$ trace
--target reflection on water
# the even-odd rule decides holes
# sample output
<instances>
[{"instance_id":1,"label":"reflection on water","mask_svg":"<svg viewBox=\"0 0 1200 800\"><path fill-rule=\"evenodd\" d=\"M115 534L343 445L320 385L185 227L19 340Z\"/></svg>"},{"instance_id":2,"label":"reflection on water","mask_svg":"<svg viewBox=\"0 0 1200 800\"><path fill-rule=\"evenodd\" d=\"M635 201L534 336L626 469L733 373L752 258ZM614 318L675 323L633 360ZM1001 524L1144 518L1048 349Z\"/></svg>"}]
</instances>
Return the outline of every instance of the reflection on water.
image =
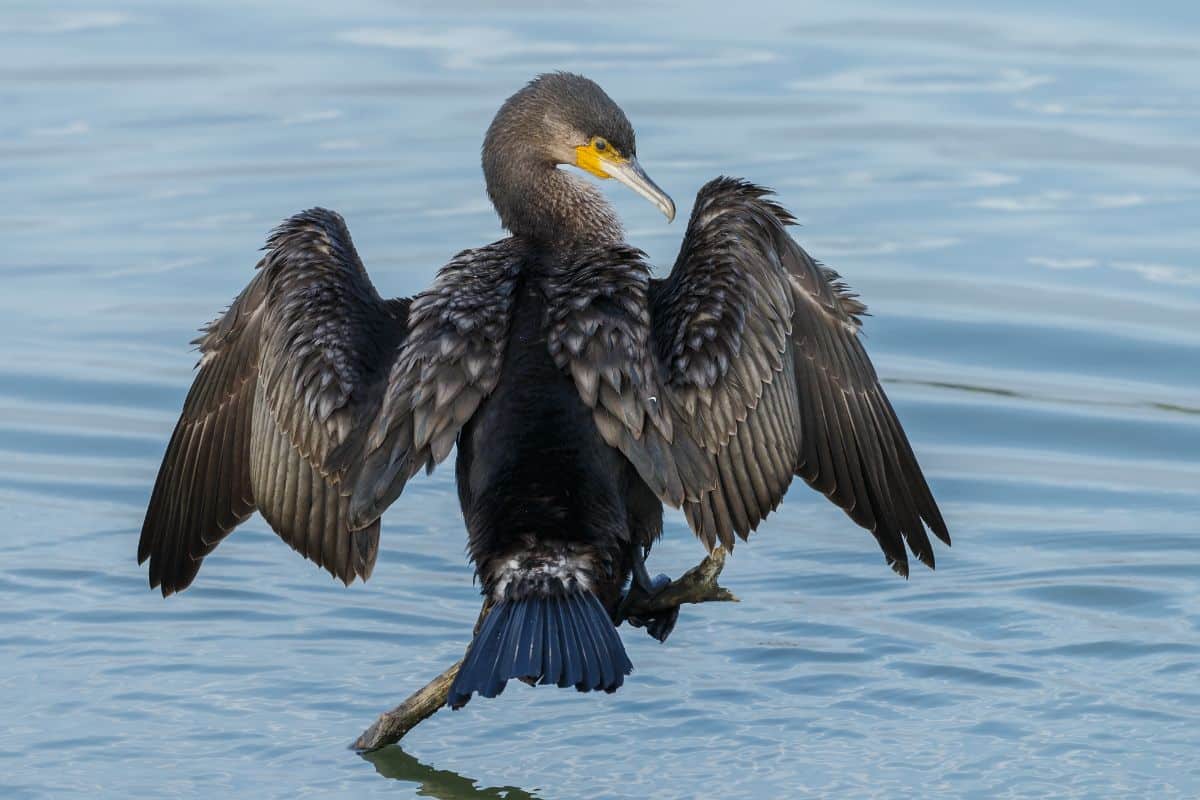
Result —
<instances>
[{"instance_id":1,"label":"reflection on water","mask_svg":"<svg viewBox=\"0 0 1200 800\"><path fill-rule=\"evenodd\" d=\"M418 796L432 797L441 800L467 800L480 799L503 800L538 800L538 795L510 786L481 788L476 785L477 781L448 770L439 770L423 763L397 746L391 746L381 750L361 755L364 759L372 763L379 774L390 779L417 784L416 792Z\"/></svg>"},{"instance_id":2,"label":"reflection on water","mask_svg":"<svg viewBox=\"0 0 1200 800\"><path fill-rule=\"evenodd\" d=\"M986 11L930 0L898 10L851 0L832 6L711 0L687 5L436 2L268 3L16 0L0 18L0 168L8 198L0 217L0 677L0 796L533 796L505 786L533 786L540 798L809 797L1004 797L1198 797L1200 735L1200 345L1198 7L1184 4L1008 3ZM374 579L347 590L287 550L257 517L220 545L189 592L164 602L133 562L139 524L159 460L193 373L189 340L245 285L267 230L288 214L316 204L341 211L382 294L413 294L457 251L501 235L483 192L477 152L496 105L533 73L557 67L589 72L627 109L637 127L639 156L687 216L689 199L712 175L731 173L772 185L803 224L796 236L842 273L871 307L866 343L932 482L955 539L933 572L896 580L865 533L803 486L729 561L723 580L743 602L686 609L666 646L626 631L634 673L619 693L601 698L515 685L498 699L432 717L395 748L362 761L343 748L368 723L461 655L478 611L450 469L413 483L385 523ZM628 192L611 191L631 238L662 269L672 264L682 230ZM677 574L702 553L677 514L650 567Z\"/></svg>"}]
</instances>

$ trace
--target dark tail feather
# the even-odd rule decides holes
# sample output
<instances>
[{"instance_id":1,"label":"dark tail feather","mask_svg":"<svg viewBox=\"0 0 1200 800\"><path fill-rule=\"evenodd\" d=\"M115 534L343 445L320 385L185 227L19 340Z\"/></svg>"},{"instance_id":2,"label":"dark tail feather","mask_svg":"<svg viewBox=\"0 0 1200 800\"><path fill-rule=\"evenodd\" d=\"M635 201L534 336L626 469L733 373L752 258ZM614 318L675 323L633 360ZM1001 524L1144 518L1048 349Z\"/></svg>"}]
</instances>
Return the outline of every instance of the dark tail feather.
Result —
<instances>
[{"instance_id":1,"label":"dark tail feather","mask_svg":"<svg viewBox=\"0 0 1200 800\"><path fill-rule=\"evenodd\" d=\"M588 618L586 614L587 609L581 607L577 601L578 595L567 596L567 603L578 640L584 668L584 676L583 685L587 687L598 686L602 684L601 676L596 657L597 648L591 634Z\"/></svg>"},{"instance_id":2,"label":"dark tail feather","mask_svg":"<svg viewBox=\"0 0 1200 800\"><path fill-rule=\"evenodd\" d=\"M573 686L580 691L615 691L633 668L609 615L595 595L589 592L575 592L565 595L501 601L493 607L471 645L450 691L447 702L453 708L462 708L475 692L488 698L500 695L509 679L521 678L562 687Z\"/></svg>"},{"instance_id":3,"label":"dark tail feather","mask_svg":"<svg viewBox=\"0 0 1200 800\"><path fill-rule=\"evenodd\" d=\"M561 688L566 688L582 681L583 677L579 651L580 647L574 633L574 626L568 617L565 603L552 603L550 612L557 618L559 634L558 641L559 655L562 660L562 667L557 676L545 675L542 682L549 683L555 683Z\"/></svg>"}]
</instances>

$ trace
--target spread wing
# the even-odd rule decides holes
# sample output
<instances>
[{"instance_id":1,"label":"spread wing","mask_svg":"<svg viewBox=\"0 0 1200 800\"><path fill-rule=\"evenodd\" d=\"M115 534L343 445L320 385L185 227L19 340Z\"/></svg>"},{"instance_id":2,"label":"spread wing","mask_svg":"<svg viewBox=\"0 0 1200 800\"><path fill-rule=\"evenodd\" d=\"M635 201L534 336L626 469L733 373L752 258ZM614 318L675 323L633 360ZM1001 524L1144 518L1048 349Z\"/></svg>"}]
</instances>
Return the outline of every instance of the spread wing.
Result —
<instances>
[{"instance_id":1,"label":"spread wing","mask_svg":"<svg viewBox=\"0 0 1200 800\"><path fill-rule=\"evenodd\" d=\"M800 475L875 536L893 570L907 576L905 543L924 564L934 566L934 554L925 526L948 545L950 536L911 448L858 335L864 307L831 270L816 263L786 232L793 219L782 207L764 197L768 191L741 181L721 177L705 186L699 194L678 259L668 279L651 283L651 311L655 344L678 425L684 425L715 461L717 480L683 505L691 527L710 549L719 541L732 549L735 533L744 539L779 504L794 475Z\"/></svg>"},{"instance_id":2,"label":"spread wing","mask_svg":"<svg viewBox=\"0 0 1200 800\"><path fill-rule=\"evenodd\" d=\"M481 395L469 379L450 387L437 382L445 371L430 358L448 344L421 323L428 293L414 300L382 300L367 276L340 216L318 208L289 219L271 235L254 279L221 318L212 323L198 342L202 354L199 370L168 448L150 501L138 549L139 563L150 560L150 583L167 595L190 585L203 559L233 528L256 509L289 545L345 582L370 576L378 550L379 519L352 525L350 505L355 483L343 464L359 456L369 425L410 429L423 411L455 406L460 421L471 414ZM424 453L430 463L444 457L440 442L435 453ZM455 296L454 290L442 285L441 294Z\"/></svg>"},{"instance_id":3,"label":"spread wing","mask_svg":"<svg viewBox=\"0 0 1200 800\"><path fill-rule=\"evenodd\" d=\"M149 558L150 584L167 595L185 588L193 581L203 558L256 508L285 542L345 582L370 575L378 548L378 526L353 532L347 524L347 500L343 487L323 466L327 454L350 434L356 420L380 404L388 366L404 334L408 300L382 301L368 278L340 215L316 208L289 219L271 234L255 277L222 317L212 323L198 342L201 353L200 367L163 460L146 515L138 551L139 564Z\"/></svg>"}]
</instances>

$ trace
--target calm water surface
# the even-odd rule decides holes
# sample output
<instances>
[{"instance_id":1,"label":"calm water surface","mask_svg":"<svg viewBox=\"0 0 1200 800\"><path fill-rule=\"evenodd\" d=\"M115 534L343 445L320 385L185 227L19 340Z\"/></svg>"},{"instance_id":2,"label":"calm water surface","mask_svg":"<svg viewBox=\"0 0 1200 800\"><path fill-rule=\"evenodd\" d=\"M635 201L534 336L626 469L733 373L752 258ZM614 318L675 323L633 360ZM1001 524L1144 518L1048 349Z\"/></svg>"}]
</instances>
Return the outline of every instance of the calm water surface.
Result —
<instances>
[{"instance_id":1,"label":"calm water surface","mask_svg":"<svg viewBox=\"0 0 1200 800\"><path fill-rule=\"evenodd\" d=\"M1200 152L1200 13L1193 4L1017 3L989 12L927 3L905 14L860 2L689 7L580 3L564 11L452 1L416 5L350 0L333 3L47 3L5 1L0 16L0 446L0 796L694 797L1194 797L1200 794ZM364 725L461 654L478 607L449 469L414 483L389 515L374 581L346 589L294 555L256 518L210 556L194 588L169 602L150 592L133 559L144 503L192 373L188 339L244 286L268 228L296 210L318 204L341 210L382 293L412 294L457 250L499 238L476 165L482 131L501 100L538 70L576 68L599 80L635 121L642 161L686 213L700 184L723 171L771 184L803 223L800 240L844 273L870 304L869 347L941 502L956 543L907 583L890 574L870 536L802 486L731 561L724 581L744 602L686 609L668 645L626 634L636 673L617 695L600 697L514 685L502 698L435 716L396 748L367 761L344 749ZM634 241L666 268L683 232L630 192L613 193ZM651 568L678 574L702 554L680 516L672 516Z\"/></svg>"}]
</instances>

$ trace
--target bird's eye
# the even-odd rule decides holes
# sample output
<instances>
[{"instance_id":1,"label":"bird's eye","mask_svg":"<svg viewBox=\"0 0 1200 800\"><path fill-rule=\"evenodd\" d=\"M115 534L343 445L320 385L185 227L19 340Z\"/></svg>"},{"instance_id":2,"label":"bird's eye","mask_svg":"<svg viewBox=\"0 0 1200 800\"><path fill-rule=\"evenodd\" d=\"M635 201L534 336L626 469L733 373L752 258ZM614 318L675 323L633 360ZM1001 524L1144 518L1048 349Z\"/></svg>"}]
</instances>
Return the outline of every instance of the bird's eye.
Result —
<instances>
[{"instance_id":1,"label":"bird's eye","mask_svg":"<svg viewBox=\"0 0 1200 800\"><path fill-rule=\"evenodd\" d=\"M596 151L601 152L605 151L608 147L606 140L600 137L595 137L593 140L593 146Z\"/></svg>"}]
</instances>

